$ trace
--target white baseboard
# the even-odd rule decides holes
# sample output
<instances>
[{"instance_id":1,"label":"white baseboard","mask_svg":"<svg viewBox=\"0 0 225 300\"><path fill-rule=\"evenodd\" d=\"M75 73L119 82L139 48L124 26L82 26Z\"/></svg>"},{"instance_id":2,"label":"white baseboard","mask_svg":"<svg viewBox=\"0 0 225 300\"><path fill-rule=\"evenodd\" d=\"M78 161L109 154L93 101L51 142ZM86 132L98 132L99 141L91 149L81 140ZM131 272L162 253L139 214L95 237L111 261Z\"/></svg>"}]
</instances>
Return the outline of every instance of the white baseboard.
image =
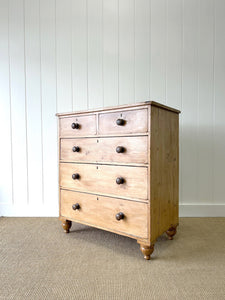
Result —
<instances>
[{"instance_id":1,"label":"white baseboard","mask_svg":"<svg viewBox=\"0 0 225 300\"><path fill-rule=\"evenodd\" d=\"M18 205L20 206L9 204L0 204L0 216L9 217L58 217L59 215L58 203L55 205L37 205L39 206L29 205L24 206Z\"/></svg>"},{"instance_id":2,"label":"white baseboard","mask_svg":"<svg viewBox=\"0 0 225 300\"><path fill-rule=\"evenodd\" d=\"M179 209L179 216L182 217L225 217L225 204L180 204Z\"/></svg>"},{"instance_id":3,"label":"white baseboard","mask_svg":"<svg viewBox=\"0 0 225 300\"><path fill-rule=\"evenodd\" d=\"M8 204L0 204L0 216L11 217L59 217L58 208L58 203L53 208L53 204L48 206L46 205L32 206L27 205L25 206L19 206ZM225 217L225 204L181 204L179 207L179 216L182 217Z\"/></svg>"}]
</instances>

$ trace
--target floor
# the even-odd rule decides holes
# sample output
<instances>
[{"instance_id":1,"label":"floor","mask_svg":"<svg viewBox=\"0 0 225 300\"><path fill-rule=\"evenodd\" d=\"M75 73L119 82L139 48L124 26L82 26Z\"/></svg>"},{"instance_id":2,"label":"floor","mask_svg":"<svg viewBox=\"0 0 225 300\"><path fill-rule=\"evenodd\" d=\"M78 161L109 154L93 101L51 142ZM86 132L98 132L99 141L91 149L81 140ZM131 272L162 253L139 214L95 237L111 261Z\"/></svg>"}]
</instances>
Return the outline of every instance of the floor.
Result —
<instances>
[{"instance_id":1,"label":"floor","mask_svg":"<svg viewBox=\"0 0 225 300\"><path fill-rule=\"evenodd\" d=\"M168 240L166 235L162 235L158 240L155 246L155 250L150 261L145 261L135 240L108 232L77 224L73 224L70 234L64 234L60 221L56 218L0 218L0 299L80 299L106 299L168 299L207 299L220 300L225 299L225 218L181 218L178 232L173 241Z\"/></svg>"}]
</instances>

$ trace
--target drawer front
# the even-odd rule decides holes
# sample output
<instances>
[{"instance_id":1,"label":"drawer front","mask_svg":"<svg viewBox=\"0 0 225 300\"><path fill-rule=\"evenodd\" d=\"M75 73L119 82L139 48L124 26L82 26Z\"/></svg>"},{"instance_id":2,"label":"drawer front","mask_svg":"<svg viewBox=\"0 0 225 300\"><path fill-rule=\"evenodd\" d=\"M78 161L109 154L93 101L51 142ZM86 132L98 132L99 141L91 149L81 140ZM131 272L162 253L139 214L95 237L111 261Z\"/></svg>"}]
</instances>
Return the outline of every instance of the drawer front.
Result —
<instances>
[{"instance_id":1,"label":"drawer front","mask_svg":"<svg viewBox=\"0 0 225 300\"><path fill-rule=\"evenodd\" d=\"M122 197L142 199L147 199L147 167L136 167L120 166L100 165L86 164L60 163L60 186L73 189L79 191L83 191L97 193L103 193L109 195L113 195ZM123 184L121 178L125 179ZM115 183L117 179L120 184ZM73 173L75 179L72 178Z\"/></svg>"},{"instance_id":2,"label":"drawer front","mask_svg":"<svg viewBox=\"0 0 225 300\"><path fill-rule=\"evenodd\" d=\"M100 162L106 162L129 163L148 163L148 148L147 144L148 138L147 136L142 136L140 137L122 137L104 138L66 139L61 139L61 160L72 161Z\"/></svg>"},{"instance_id":3,"label":"drawer front","mask_svg":"<svg viewBox=\"0 0 225 300\"><path fill-rule=\"evenodd\" d=\"M144 238L147 238L147 204L143 203L107 197L63 190L61 190L61 215L69 219L75 220L87 223L91 225L98 226L107 229L109 229ZM124 213L124 218L118 221L115 216L120 212ZM74 210L71 205L79 203L79 209Z\"/></svg>"},{"instance_id":4,"label":"drawer front","mask_svg":"<svg viewBox=\"0 0 225 300\"><path fill-rule=\"evenodd\" d=\"M62 136L80 136L96 134L96 115L90 115L86 116L76 116L65 118L60 118L59 120L60 134Z\"/></svg>"},{"instance_id":5,"label":"drawer front","mask_svg":"<svg viewBox=\"0 0 225 300\"><path fill-rule=\"evenodd\" d=\"M144 133L148 131L147 113L147 109L140 109L138 110L132 110L128 111L124 110L110 113L100 113L99 116L99 134L126 133Z\"/></svg>"}]
</instances>

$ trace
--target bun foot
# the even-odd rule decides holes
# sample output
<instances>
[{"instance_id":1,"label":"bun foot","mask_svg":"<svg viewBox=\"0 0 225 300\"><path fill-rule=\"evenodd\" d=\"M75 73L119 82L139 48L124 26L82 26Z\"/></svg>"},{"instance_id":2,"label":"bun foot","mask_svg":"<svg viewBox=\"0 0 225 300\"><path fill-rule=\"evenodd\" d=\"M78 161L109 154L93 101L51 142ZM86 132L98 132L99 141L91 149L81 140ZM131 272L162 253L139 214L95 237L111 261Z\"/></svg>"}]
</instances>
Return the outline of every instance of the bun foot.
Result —
<instances>
[{"instance_id":1,"label":"bun foot","mask_svg":"<svg viewBox=\"0 0 225 300\"><path fill-rule=\"evenodd\" d=\"M154 244L150 245L151 246L147 245L144 245L140 244L140 249L143 254L144 254L144 258L147 260L150 260L151 258L151 254L153 253L154 249Z\"/></svg>"},{"instance_id":2,"label":"bun foot","mask_svg":"<svg viewBox=\"0 0 225 300\"><path fill-rule=\"evenodd\" d=\"M170 227L166 232L166 233L168 236L169 240L173 240L173 237L176 233L176 227Z\"/></svg>"},{"instance_id":3,"label":"bun foot","mask_svg":"<svg viewBox=\"0 0 225 300\"><path fill-rule=\"evenodd\" d=\"M68 220L62 220L62 226L64 230L65 233L69 233L70 229L72 225L72 222Z\"/></svg>"}]
</instances>

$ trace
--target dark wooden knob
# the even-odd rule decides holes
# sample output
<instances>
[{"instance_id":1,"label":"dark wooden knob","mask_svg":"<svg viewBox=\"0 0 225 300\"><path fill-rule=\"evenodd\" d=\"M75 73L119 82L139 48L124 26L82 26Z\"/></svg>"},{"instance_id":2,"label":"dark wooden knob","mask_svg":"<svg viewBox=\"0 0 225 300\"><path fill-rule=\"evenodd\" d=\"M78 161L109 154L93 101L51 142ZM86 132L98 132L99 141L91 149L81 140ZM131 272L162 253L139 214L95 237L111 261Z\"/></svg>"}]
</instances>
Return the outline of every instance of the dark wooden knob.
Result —
<instances>
[{"instance_id":1,"label":"dark wooden knob","mask_svg":"<svg viewBox=\"0 0 225 300\"><path fill-rule=\"evenodd\" d=\"M72 129L79 129L79 124L77 123L72 123L71 125Z\"/></svg>"},{"instance_id":2,"label":"dark wooden knob","mask_svg":"<svg viewBox=\"0 0 225 300\"><path fill-rule=\"evenodd\" d=\"M123 153L125 150L126 149L122 146L118 146L116 149L116 152L119 153Z\"/></svg>"},{"instance_id":3,"label":"dark wooden knob","mask_svg":"<svg viewBox=\"0 0 225 300\"><path fill-rule=\"evenodd\" d=\"M79 152L80 150L81 149L77 146L74 146L72 149L73 152Z\"/></svg>"},{"instance_id":4,"label":"dark wooden knob","mask_svg":"<svg viewBox=\"0 0 225 300\"><path fill-rule=\"evenodd\" d=\"M117 125L122 126L125 124L125 120L123 119L117 119L116 122Z\"/></svg>"},{"instance_id":5,"label":"dark wooden knob","mask_svg":"<svg viewBox=\"0 0 225 300\"><path fill-rule=\"evenodd\" d=\"M80 175L77 173L73 174L72 173L72 177L75 181L75 179L79 179Z\"/></svg>"},{"instance_id":6,"label":"dark wooden knob","mask_svg":"<svg viewBox=\"0 0 225 300\"><path fill-rule=\"evenodd\" d=\"M117 216L115 216L118 221L121 221L119 220L124 219L124 213L122 212L120 212L115 215Z\"/></svg>"},{"instance_id":7,"label":"dark wooden knob","mask_svg":"<svg viewBox=\"0 0 225 300\"><path fill-rule=\"evenodd\" d=\"M80 207L79 203L74 204L72 205L72 209L75 210L79 209Z\"/></svg>"},{"instance_id":8,"label":"dark wooden knob","mask_svg":"<svg viewBox=\"0 0 225 300\"><path fill-rule=\"evenodd\" d=\"M119 184L123 184L124 182L124 178L123 177L119 177L116 179L116 183Z\"/></svg>"}]
</instances>

